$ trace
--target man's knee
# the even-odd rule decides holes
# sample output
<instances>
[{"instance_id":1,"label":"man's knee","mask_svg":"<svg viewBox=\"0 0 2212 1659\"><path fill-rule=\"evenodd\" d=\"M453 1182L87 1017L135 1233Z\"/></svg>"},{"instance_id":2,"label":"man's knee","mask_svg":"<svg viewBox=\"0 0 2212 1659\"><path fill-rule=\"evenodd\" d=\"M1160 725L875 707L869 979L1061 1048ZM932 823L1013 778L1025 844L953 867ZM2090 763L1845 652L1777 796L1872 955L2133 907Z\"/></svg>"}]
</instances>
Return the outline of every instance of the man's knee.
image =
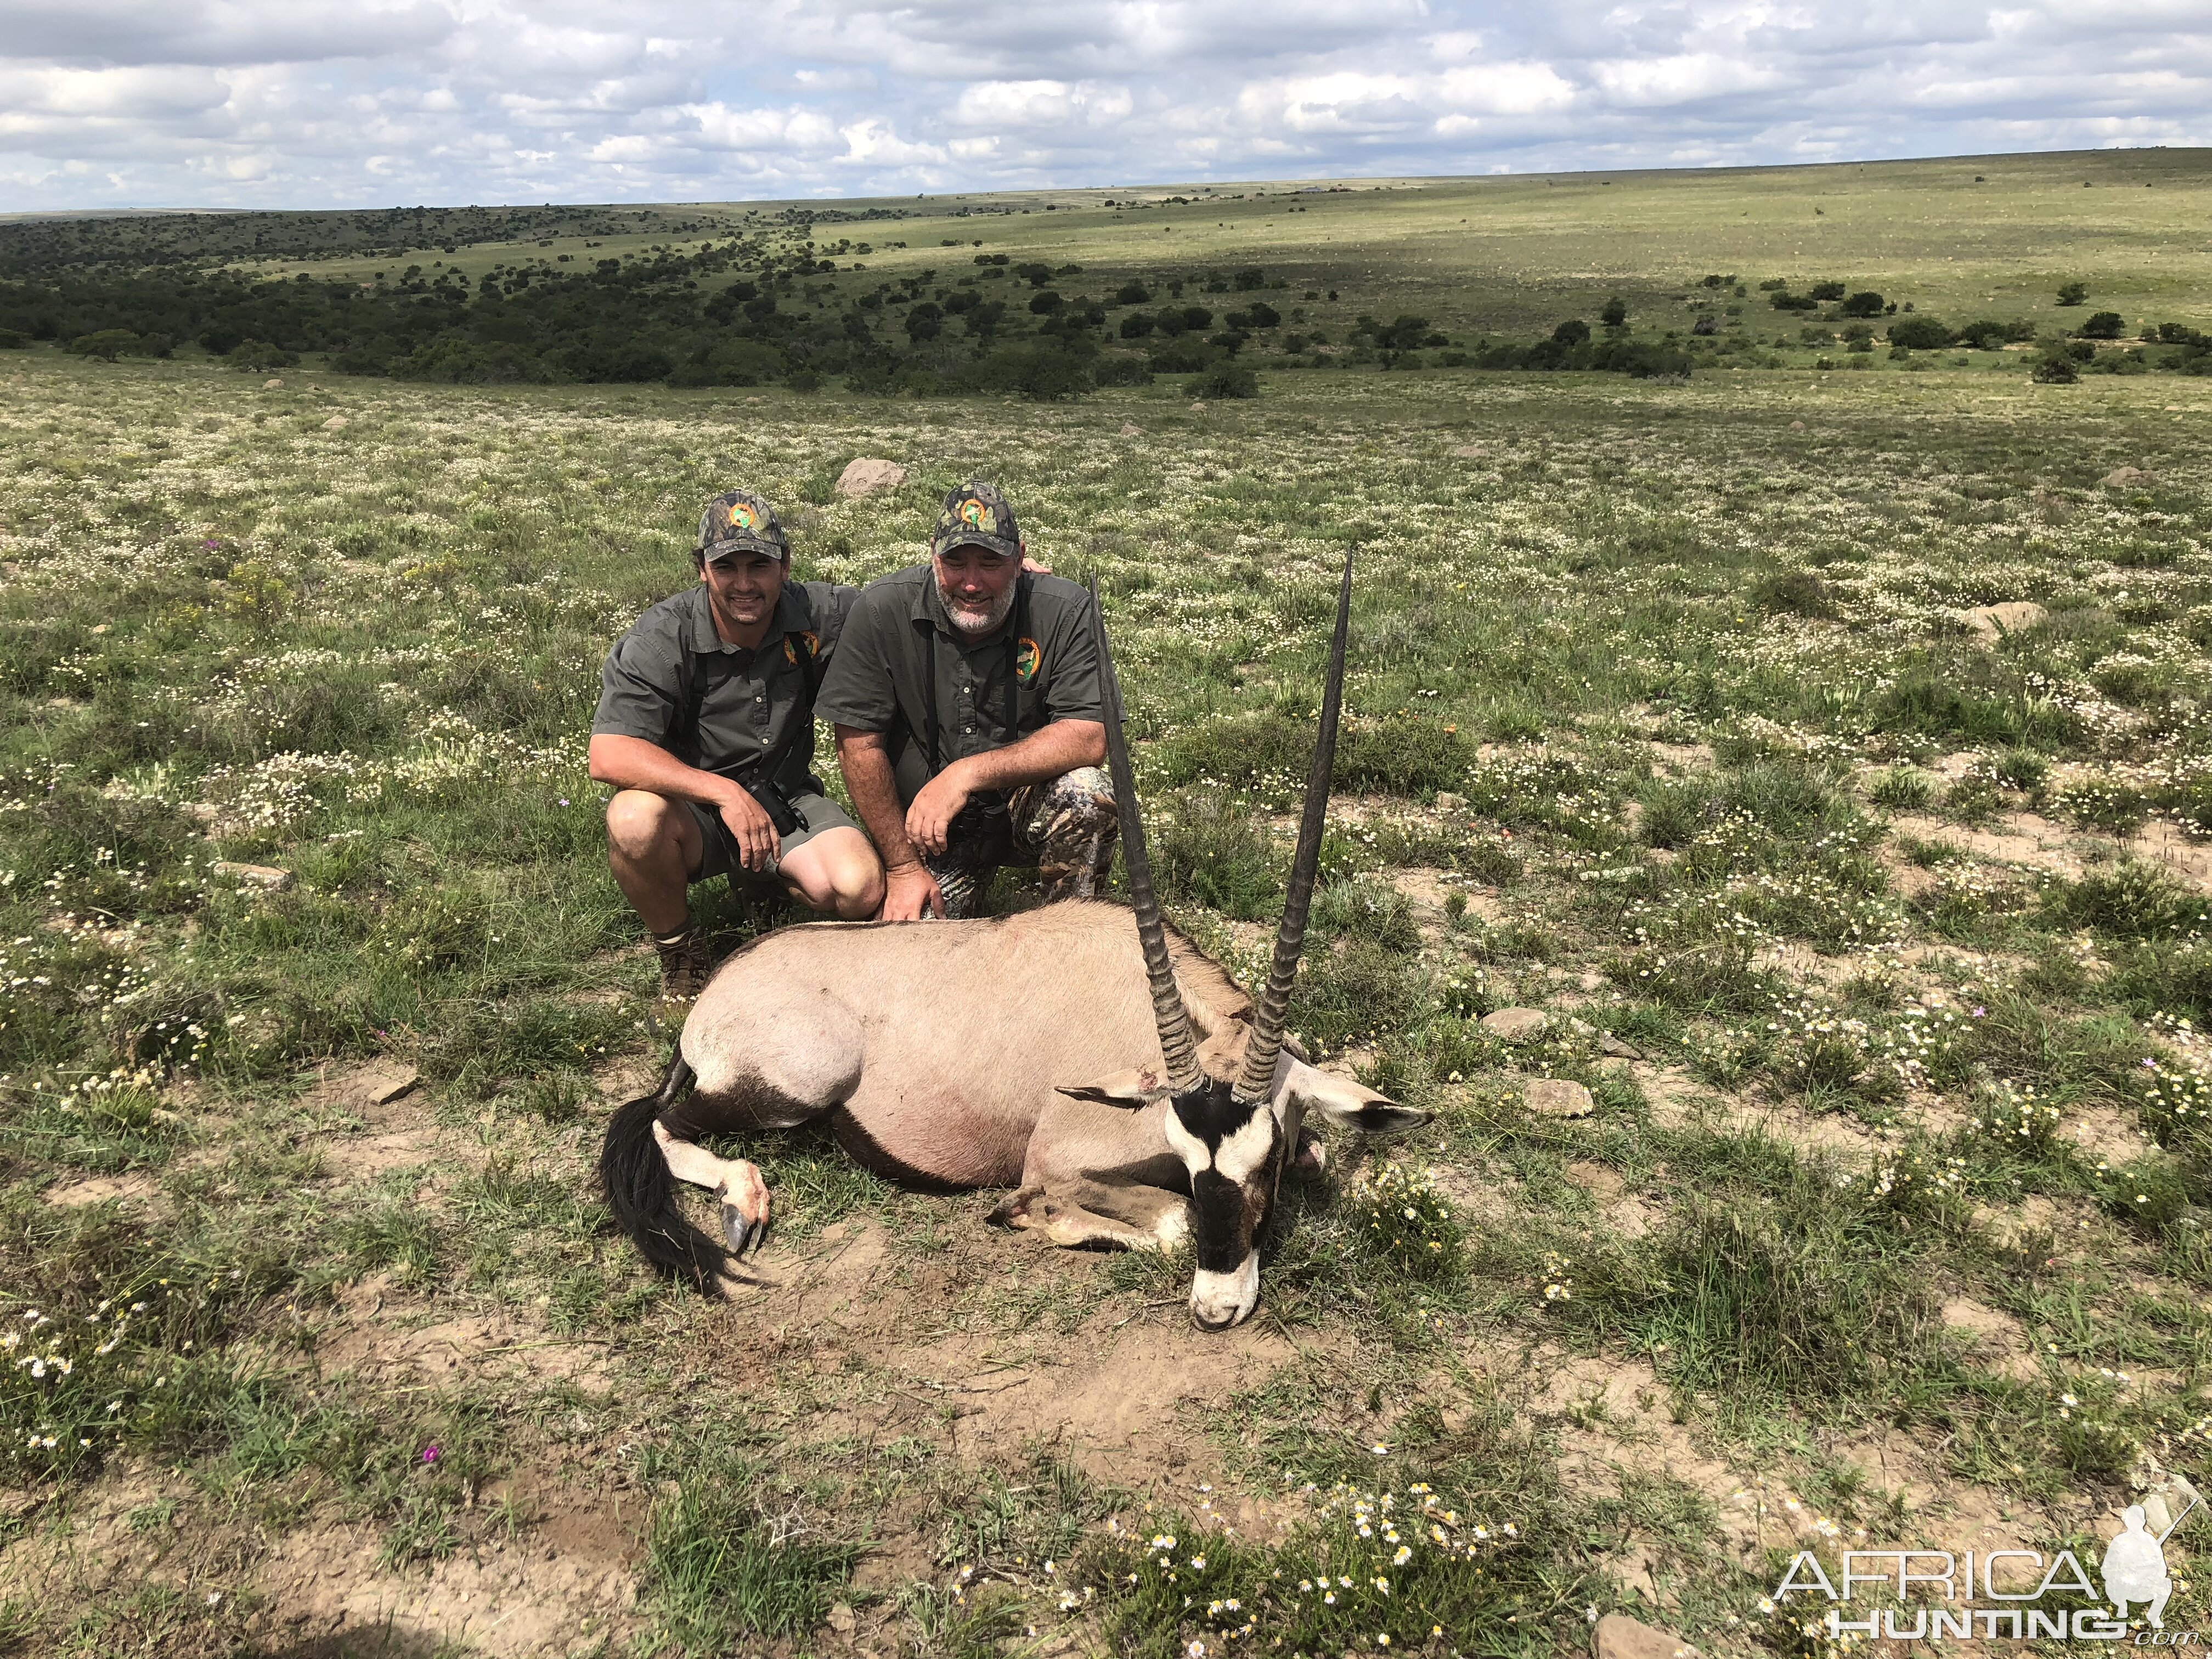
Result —
<instances>
[{"instance_id":1,"label":"man's knee","mask_svg":"<svg viewBox=\"0 0 2212 1659\"><path fill-rule=\"evenodd\" d=\"M826 869L828 891L824 907L842 920L863 920L873 915L881 907L885 891L881 864L864 838L855 837L860 844L854 848L841 848Z\"/></svg>"},{"instance_id":2,"label":"man's knee","mask_svg":"<svg viewBox=\"0 0 2212 1659\"><path fill-rule=\"evenodd\" d=\"M689 811L686 804L643 790L622 790L608 804L606 817L611 852L632 862L646 860L682 844L678 814Z\"/></svg>"},{"instance_id":3,"label":"man's knee","mask_svg":"<svg viewBox=\"0 0 2212 1659\"><path fill-rule=\"evenodd\" d=\"M837 829L811 842L804 854L786 866L785 872L800 900L811 908L846 920L860 920L873 915L883 902L884 889L881 864L872 846L859 831Z\"/></svg>"}]
</instances>

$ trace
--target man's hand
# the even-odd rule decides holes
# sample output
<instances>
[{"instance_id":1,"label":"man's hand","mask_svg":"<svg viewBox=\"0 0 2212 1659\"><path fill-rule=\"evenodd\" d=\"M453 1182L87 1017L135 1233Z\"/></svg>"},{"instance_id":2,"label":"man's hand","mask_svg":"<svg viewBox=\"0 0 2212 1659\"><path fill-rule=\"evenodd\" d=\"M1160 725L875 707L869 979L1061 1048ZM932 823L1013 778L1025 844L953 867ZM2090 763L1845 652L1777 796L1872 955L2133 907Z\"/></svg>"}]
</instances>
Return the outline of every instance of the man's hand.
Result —
<instances>
[{"instance_id":1,"label":"man's hand","mask_svg":"<svg viewBox=\"0 0 2212 1659\"><path fill-rule=\"evenodd\" d=\"M945 914L945 902L938 883L925 866L916 864L887 871L885 896L880 915L885 921L910 921L921 920L932 912L941 919Z\"/></svg>"},{"instance_id":2,"label":"man's hand","mask_svg":"<svg viewBox=\"0 0 2212 1659\"><path fill-rule=\"evenodd\" d=\"M905 820L907 837L914 848L925 854L941 855L946 851L948 829L974 793L969 781L973 770L963 762L955 761L923 787L908 807Z\"/></svg>"},{"instance_id":3,"label":"man's hand","mask_svg":"<svg viewBox=\"0 0 2212 1659\"><path fill-rule=\"evenodd\" d=\"M719 810L723 821L733 836L744 869L757 873L770 869L781 855L781 841L770 817L752 795L740 786L733 786L732 797L722 803Z\"/></svg>"}]
</instances>

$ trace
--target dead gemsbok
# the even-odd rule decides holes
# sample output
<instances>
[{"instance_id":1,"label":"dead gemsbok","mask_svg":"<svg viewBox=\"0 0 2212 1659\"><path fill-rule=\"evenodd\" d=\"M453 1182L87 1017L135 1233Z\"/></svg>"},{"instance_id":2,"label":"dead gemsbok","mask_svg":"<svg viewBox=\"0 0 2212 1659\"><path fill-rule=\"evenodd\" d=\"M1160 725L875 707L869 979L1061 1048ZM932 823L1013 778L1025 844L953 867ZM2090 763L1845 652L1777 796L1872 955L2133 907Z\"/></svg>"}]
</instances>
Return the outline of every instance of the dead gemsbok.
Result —
<instances>
[{"instance_id":1,"label":"dead gemsbok","mask_svg":"<svg viewBox=\"0 0 2212 1659\"><path fill-rule=\"evenodd\" d=\"M1097 624L1109 705L1106 726L1132 907L1073 900L1001 918L907 924L808 924L766 934L725 963L692 1009L659 1091L617 1109L600 1153L600 1180L618 1222L657 1269L712 1290L723 1252L684 1218L671 1177L715 1192L730 1251L740 1258L767 1234L770 1198L754 1164L718 1157L696 1141L703 1134L792 1127L824 1117L849 1155L884 1176L943 1188L1018 1186L993 1218L1066 1246L1165 1248L1190 1241L1197 1264L1189 1306L1200 1326L1225 1328L1249 1316L1259 1298L1258 1238L1309 1111L1328 1123L1370 1133L1417 1126L1428 1116L1304 1063L1284 1030L1318 864L1341 700L1352 576L1346 556L1312 771L1269 976L1256 1008L1219 967L1163 923L1152 879L1102 618Z\"/></svg>"}]
</instances>

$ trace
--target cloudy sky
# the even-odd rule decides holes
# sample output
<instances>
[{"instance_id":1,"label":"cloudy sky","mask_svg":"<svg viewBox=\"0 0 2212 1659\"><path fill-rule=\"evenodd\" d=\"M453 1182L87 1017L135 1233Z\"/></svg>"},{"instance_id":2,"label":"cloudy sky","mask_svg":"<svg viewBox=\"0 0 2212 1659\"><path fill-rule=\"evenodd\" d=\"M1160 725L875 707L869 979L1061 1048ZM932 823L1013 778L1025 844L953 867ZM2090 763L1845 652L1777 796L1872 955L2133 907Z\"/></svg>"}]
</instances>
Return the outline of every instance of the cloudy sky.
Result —
<instances>
[{"instance_id":1,"label":"cloudy sky","mask_svg":"<svg viewBox=\"0 0 2212 1659\"><path fill-rule=\"evenodd\" d=\"M1998 6L1951 0L1480 3L1439 0L0 0L0 210L171 205L279 207L744 198L1193 180L1759 162L2212 141L2212 0L2016 0Z\"/></svg>"}]
</instances>

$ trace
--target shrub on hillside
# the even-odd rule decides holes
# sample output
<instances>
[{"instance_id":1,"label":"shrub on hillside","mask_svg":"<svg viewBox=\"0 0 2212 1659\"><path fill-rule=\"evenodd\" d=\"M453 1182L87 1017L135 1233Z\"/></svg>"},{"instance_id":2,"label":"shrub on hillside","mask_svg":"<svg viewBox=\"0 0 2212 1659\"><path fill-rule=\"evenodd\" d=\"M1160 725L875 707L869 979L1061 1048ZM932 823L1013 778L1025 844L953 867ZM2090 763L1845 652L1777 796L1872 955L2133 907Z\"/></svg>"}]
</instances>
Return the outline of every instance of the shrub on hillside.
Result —
<instances>
[{"instance_id":1,"label":"shrub on hillside","mask_svg":"<svg viewBox=\"0 0 2212 1659\"><path fill-rule=\"evenodd\" d=\"M2080 337L2093 340L2118 340L2124 331L2124 319L2118 313L2104 311L2094 314L2086 320L2077 331Z\"/></svg>"},{"instance_id":2,"label":"shrub on hillside","mask_svg":"<svg viewBox=\"0 0 2212 1659\"><path fill-rule=\"evenodd\" d=\"M136 355L141 348L140 336L131 331L124 329L106 329L81 335L70 341L65 349L74 355L94 357L112 363L120 355Z\"/></svg>"},{"instance_id":3,"label":"shrub on hillside","mask_svg":"<svg viewBox=\"0 0 2212 1659\"><path fill-rule=\"evenodd\" d=\"M1983 319L1970 323L1957 331L1958 342L1983 350L2004 343L2024 342L2034 338L2035 328L2032 319L2015 319L2009 322ZM1893 325L1891 337L1894 338L1895 330Z\"/></svg>"},{"instance_id":4,"label":"shrub on hillside","mask_svg":"<svg viewBox=\"0 0 2212 1659\"><path fill-rule=\"evenodd\" d=\"M1900 318L1890 325L1887 335L1893 346L1902 346L1912 349L1934 349L1952 343L1952 332L1939 320L1923 314L1907 318Z\"/></svg>"},{"instance_id":5,"label":"shrub on hillside","mask_svg":"<svg viewBox=\"0 0 2212 1659\"><path fill-rule=\"evenodd\" d=\"M979 389L1012 389L1029 399L1042 401L1069 398L1088 391L1097 383L1091 360L1055 344L1021 344L1001 347L976 364L974 377Z\"/></svg>"},{"instance_id":6,"label":"shrub on hillside","mask_svg":"<svg viewBox=\"0 0 2212 1659\"><path fill-rule=\"evenodd\" d=\"M1250 368L1232 363L1223 363L1193 379L1186 388L1191 397L1202 399L1232 398L1254 398L1260 394L1255 374Z\"/></svg>"}]
</instances>

